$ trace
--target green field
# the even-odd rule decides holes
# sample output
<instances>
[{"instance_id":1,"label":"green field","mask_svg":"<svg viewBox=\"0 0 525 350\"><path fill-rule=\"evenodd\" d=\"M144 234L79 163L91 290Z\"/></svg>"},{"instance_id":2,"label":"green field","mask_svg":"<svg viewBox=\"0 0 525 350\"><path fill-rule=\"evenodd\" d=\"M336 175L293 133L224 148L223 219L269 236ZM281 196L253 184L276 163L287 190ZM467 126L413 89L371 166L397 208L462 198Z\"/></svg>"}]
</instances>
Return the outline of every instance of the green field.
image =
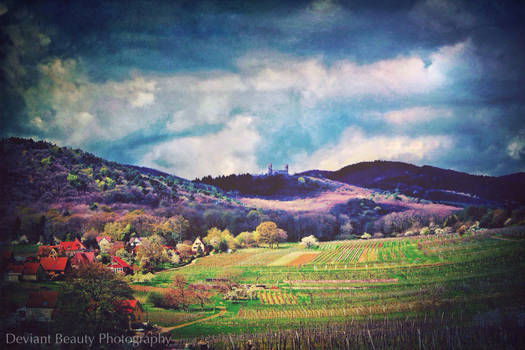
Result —
<instances>
[{"instance_id":1,"label":"green field","mask_svg":"<svg viewBox=\"0 0 525 350\"><path fill-rule=\"evenodd\" d=\"M170 331L173 338L183 343L204 338L218 347L233 348L249 339L256 341L260 348L272 348L272 342L284 340L283 348L293 348L292 343L298 335L313 342L308 346L298 340L298 348L347 347L336 342L351 339L348 348L369 348L373 342L384 342L382 348L404 348L408 344L428 344L422 348L441 348L444 342L455 342L443 347L487 348L514 345L517 341L516 334L522 334L525 299L525 242L522 230L513 229L510 235L504 235L505 231L462 236L456 235L361 241L322 242L316 249L303 249L297 244L288 244L279 248L252 248L202 257L184 267L158 272L150 283L133 285L135 296L143 305L150 322L165 327L181 325L220 313L218 317L190 324ZM187 311L156 308L148 302L148 294L168 289L175 274L184 275L188 283L213 284L205 280L212 278L229 279L233 284L260 285L254 300L225 301L217 289L210 301L202 310L198 305L191 305ZM40 286L41 282L24 282L18 286L16 303L22 305L28 292ZM46 288L57 289L61 282L47 282ZM328 345L319 344L320 338L335 342Z\"/></svg>"},{"instance_id":2,"label":"green field","mask_svg":"<svg viewBox=\"0 0 525 350\"><path fill-rule=\"evenodd\" d=\"M470 325L474 322L493 322L493 312L510 317L523 313L525 276L525 242L520 234L505 238L494 235L480 234L475 236L452 235L383 240L326 242L316 249L304 249L296 245L275 249L261 248L245 249L229 254L219 254L201 258L191 265L175 270L158 273L152 285L166 287L175 273L184 275L189 282L205 282L205 278L228 278L237 283L264 285L266 289L261 289L256 300L232 302L215 299L216 305L224 305L227 311L223 316L174 330L173 336L179 338L203 337L228 333L245 333L249 332L317 327L330 323L363 322L373 320L440 320L448 325ZM288 266L302 254L318 253L314 258L303 264Z\"/></svg>"}]
</instances>

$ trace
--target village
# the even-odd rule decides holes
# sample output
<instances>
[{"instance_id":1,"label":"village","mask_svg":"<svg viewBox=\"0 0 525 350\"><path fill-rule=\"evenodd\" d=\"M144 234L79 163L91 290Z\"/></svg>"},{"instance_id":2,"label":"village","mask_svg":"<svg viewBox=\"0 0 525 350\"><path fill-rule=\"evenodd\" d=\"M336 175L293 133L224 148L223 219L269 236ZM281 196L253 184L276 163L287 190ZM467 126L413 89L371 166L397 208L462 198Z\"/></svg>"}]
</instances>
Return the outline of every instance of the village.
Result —
<instances>
[{"instance_id":1,"label":"village","mask_svg":"<svg viewBox=\"0 0 525 350\"><path fill-rule=\"evenodd\" d=\"M3 283L15 284L25 282L65 281L77 270L90 264L101 263L115 273L121 276L132 276L140 273L140 268L135 258L140 250L144 239L137 237L133 237L127 241L113 241L109 236L96 236L96 242L82 242L77 238L71 241L65 241L59 242L55 245L39 245L35 253L16 255L10 250L2 251L0 257L0 262ZM10 321L15 324L30 322L48 323L54 320L59 295L58 291L48 290L44 287L29 293L24 307L17 309ZM206 255L210 252L210 247L206 247L199 237L194 242L188 241L182 241L177 247L162 245L163 254L177 257L175 266L182 266L191 262L194 258ZM129 317L129 330L138 334L147 330L155 331L154 327L146 322L143 308L139 301L134 299L125 299L118 301ZM123 249L126 253L126 259L118 256L115 252ZM111 254L101 254L106 252Z\"/></svg>"}]
</instances>

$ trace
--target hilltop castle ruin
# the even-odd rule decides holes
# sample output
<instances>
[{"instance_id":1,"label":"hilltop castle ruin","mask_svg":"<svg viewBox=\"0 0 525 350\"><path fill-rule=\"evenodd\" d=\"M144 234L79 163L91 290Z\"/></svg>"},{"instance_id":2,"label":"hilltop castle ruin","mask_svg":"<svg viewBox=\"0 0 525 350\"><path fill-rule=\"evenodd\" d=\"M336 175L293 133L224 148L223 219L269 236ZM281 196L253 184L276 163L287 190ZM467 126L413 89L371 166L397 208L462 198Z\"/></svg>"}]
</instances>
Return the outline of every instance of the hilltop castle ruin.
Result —
<instances>
[{"instance_id":1,"label":"hilltop castle ruin","mask_svg":"<svg viewBox=\"0 0 525 350\"><path fill-rule=\"evenodd\" d=\"M274 170L272 167L272 163L269 163L268 166L267 174L265 174L269 176L281 174L282 175L289 175L289 168L288 164L285 164L283 170Z\"/></svg>"}]
</instances>

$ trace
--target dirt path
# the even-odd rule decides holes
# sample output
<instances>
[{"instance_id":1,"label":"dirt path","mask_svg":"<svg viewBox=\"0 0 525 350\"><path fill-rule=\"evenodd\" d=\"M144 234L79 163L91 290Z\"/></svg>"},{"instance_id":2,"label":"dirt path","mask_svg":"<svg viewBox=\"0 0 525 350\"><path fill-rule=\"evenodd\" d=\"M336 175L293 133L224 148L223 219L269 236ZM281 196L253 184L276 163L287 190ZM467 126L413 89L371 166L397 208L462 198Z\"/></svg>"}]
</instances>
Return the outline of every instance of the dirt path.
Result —
<instances>
[{"instance_id":1,"label":"dirt path","mask_svg":"<svg viewBox=\"0 0 525 350\"><path fill-rule=\"evenodd\" d=\"M226 311L225 307L219 306L221 307L217 307L221 310L219 312L213 315L203 318L188 322L174 326L170 327L162 327L160 331L160 333L166 333L171 331L172 330L184 327L193 324L206 321L212 319L222 316Z\"/></svg>"},{"instance_id":2,"label":"dirt path","mask_svg":"<svg viewBox=\"0 0 525 350\"><path fill-rule=\"evenodd\" d=\"M500 240L507 241L518 242L521 240L517 239L513 239L507 238L496 236L490 236L490 238Z\"/></svg>"}]
</instances>

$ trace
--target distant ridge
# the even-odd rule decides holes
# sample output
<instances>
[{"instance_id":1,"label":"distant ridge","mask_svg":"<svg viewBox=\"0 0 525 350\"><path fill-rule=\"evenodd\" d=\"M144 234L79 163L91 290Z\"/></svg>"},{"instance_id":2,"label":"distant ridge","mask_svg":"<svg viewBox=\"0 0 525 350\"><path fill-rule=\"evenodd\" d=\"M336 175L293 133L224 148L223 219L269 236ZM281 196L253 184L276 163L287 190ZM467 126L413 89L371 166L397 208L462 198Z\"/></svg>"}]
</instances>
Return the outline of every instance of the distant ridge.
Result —
<instances>
[{"instance_id":1,"label":"distant ridge","mask_svg":"<svg viewBox=\"0 0 525 350\"><path fill-rule=\"evenodd\" d=\"M370 188L375 188L398 192L413 196L432 200L447 201L469 201L473 204L490 204L494 202L510 204L525 204L525 173L517 173L498 177L470 174L426 165L420 166L401 162L387 161L374 161L372 162L363 162L346 166L336 171L314 170L303 172L299 174L317 177L323 177L353 185Z\"/></svg>"}]
</instances>

